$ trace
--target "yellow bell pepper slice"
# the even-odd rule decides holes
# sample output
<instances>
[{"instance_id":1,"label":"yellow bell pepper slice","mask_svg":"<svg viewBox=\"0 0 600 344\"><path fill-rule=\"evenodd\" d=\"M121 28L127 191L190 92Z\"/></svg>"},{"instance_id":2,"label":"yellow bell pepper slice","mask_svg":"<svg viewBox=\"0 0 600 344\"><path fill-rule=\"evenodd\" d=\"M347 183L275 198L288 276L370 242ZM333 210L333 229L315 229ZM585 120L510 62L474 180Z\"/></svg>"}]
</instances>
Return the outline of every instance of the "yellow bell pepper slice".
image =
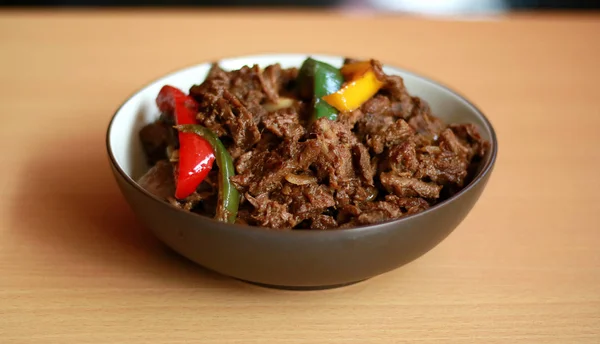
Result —
<instances>
[{"instance_id":1,"label":"yellow bell pepper slice","mask_svg":"<svg viewBox=\"0 0 600 344\"><path fill-rule=\"evenodd\" d=\"M321 98L341 112L350 111L357 109L365 102L377 93L379 89L383 86L383 82L379 80L371 68L357 79L348 83L338 91Z\"/></svg>"}]
</instances>

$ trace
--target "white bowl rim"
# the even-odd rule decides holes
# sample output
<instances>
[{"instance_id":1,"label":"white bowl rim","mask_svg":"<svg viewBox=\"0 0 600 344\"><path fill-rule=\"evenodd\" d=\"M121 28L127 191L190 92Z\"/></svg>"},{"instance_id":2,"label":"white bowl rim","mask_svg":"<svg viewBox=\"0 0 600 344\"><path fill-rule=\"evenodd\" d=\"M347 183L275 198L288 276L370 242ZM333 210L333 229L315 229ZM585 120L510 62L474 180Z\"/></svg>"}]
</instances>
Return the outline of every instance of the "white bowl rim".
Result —
<instances>
[{"instance_id":1,"label":"white bowl rim","mask_svg":"<svg viewBox=\"0 0 600 344\"><path fill-rule=\"evenodd\" d=\"M352 233L357 234L367 231L374 231L385 228L392 223L398 223L424 216L448 205L479 184L486 175L490 174L496 162L498 151L498 143L497 136L491 122L478 107L457 91L434 79L391 64L381 63L385 67L392 68L397 71L418 78L435 87L441 88L453 95L472 109L474 113L484 124L484 129L489 132L491 149L490 155L485 164L466 186L449 198L423 211L398 218L368 225L362 225L344 229L322 230L285 230L255 226L225 223L216 220L212 218L187 211L176 207L150 193L142 187L122 169L114 155L110 141L110 135L115 119L126 104L148 87L175 74L184 73L197 67L213 63L213 62L203 62L187 66L162 75L146 83L120 104L112 116L108 125L105 141L110 163L124 180L138 191L157 202L198 219L198 221L209 221L223 225L232 229L236 228L241 230L268 233L294 233L291 235L318 235L325 236L342 234L346 235ZM272 57L287 58L312 57L316 59L343 59L344 57L340 55L300 53L266 53L262 54L242 55L223 57L213 61L217 62L241 59L248 60Z\"/></svg>"}]
</instances>

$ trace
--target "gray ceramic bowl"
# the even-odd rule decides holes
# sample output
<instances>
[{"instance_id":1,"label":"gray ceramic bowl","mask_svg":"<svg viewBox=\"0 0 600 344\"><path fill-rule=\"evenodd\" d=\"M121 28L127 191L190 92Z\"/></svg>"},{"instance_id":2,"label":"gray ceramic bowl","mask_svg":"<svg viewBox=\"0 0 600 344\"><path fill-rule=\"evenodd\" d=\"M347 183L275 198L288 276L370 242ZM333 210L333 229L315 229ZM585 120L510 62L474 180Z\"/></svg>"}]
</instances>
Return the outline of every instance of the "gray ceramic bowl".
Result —
<instances>
[{"instance_id":1,"label":"gray ceramic bowl","mask_svg":"<svg viewBox=\"0 0 600 344\"><path fill-rule=\"evenodd\" d=\"M129 98L117 111L110 123L107 134L108 155L117 183L127 201L141 222L155 233L157 237L177 252L205 267L229 276L264 285L298 288L315 288L337 286L360 281L392 270L414 260L433 248L453 231L466 216L480 196L490 176L497 154L497 140L491 124L477 108L453 91L435 82L405 70L386 66L385 73L402 75L410 93L420 96L429 103L435 115L448 122L472 122L479 126L483 137L491 142L492 148L482 164L475 179L457 195L421 213L386 223L343 230L323 231L283 231L227 224L180 210L152 196L135 182L146 170L138 134L141 127L157 118L159 112L153 101L163 84L170 84L185 90L204 79L211 65L205 63L172 73L149 84ZM275 54L277 55L248 56L221 60L220 65L226 69L237 69L244 65L280 63L283 67L300 66L306 55ZM311 55L316 58L337 66L342 64L342 57Z\"/></svg>"}]
</instances>

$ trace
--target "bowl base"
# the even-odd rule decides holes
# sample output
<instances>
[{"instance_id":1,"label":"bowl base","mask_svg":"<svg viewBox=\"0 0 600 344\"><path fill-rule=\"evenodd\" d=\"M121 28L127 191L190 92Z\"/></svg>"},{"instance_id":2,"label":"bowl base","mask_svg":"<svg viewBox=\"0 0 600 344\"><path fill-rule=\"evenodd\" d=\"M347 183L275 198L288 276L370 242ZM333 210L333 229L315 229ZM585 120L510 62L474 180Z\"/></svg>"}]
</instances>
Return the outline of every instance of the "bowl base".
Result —
<instances>
[{"instance_id":1,"label":"bowl base","mask_svg":"<svg viewBox=\"0 0 600 344\"><path fill-rule=\"evenodd\" d=\"M267 284L240 279L237 279L243 282L262 287L266 288L283 290L300 291L310 291L332 289L339 288L356 284L368 280L366 279L345 283L331 285L315 286L291 286L279 285Z\"/></svg>"}]
</instances>

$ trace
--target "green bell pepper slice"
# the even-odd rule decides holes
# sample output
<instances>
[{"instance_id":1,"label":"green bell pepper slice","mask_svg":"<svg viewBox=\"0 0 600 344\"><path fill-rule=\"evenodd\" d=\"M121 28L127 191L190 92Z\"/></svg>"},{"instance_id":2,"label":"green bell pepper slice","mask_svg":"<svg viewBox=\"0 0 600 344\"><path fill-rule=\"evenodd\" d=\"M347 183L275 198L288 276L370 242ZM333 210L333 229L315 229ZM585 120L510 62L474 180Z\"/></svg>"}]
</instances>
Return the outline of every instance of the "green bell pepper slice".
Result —
<instances>
[{"instance_id":1,"label":"green bell pepper slice","mask_svg":"<svg viewBox=\"0 0 600 344\"><path fill-rule=\"evenodd\" d=\"M328 64L309 57L303 63L299 71L297 80L299 95L302 99L311 100L312 108L313 109L311 121L324 117L336 121L339 111L322 99L325 96L337 92L341 87L344 81L343 77L340 70Z\"/></svg>"},{"instance_id":2,"label":"green bell pepper slice","mask_svg":"<svg viewBox=\"0 0 600 344\"><path fill-rule=\"evenodd\" d=\"M208 141L214 150L216 162L219 168L219 185L218 200L215 219L223 222L234 223L236 219L239 205L240 197L239 193L230 181L230 177L235 175L235 171L232 158L223 144L215 134L207 128L200 125L190 125L181 125L175 126L176 129L183 132L196 134Z\"/></svg>"}]
</instances>

